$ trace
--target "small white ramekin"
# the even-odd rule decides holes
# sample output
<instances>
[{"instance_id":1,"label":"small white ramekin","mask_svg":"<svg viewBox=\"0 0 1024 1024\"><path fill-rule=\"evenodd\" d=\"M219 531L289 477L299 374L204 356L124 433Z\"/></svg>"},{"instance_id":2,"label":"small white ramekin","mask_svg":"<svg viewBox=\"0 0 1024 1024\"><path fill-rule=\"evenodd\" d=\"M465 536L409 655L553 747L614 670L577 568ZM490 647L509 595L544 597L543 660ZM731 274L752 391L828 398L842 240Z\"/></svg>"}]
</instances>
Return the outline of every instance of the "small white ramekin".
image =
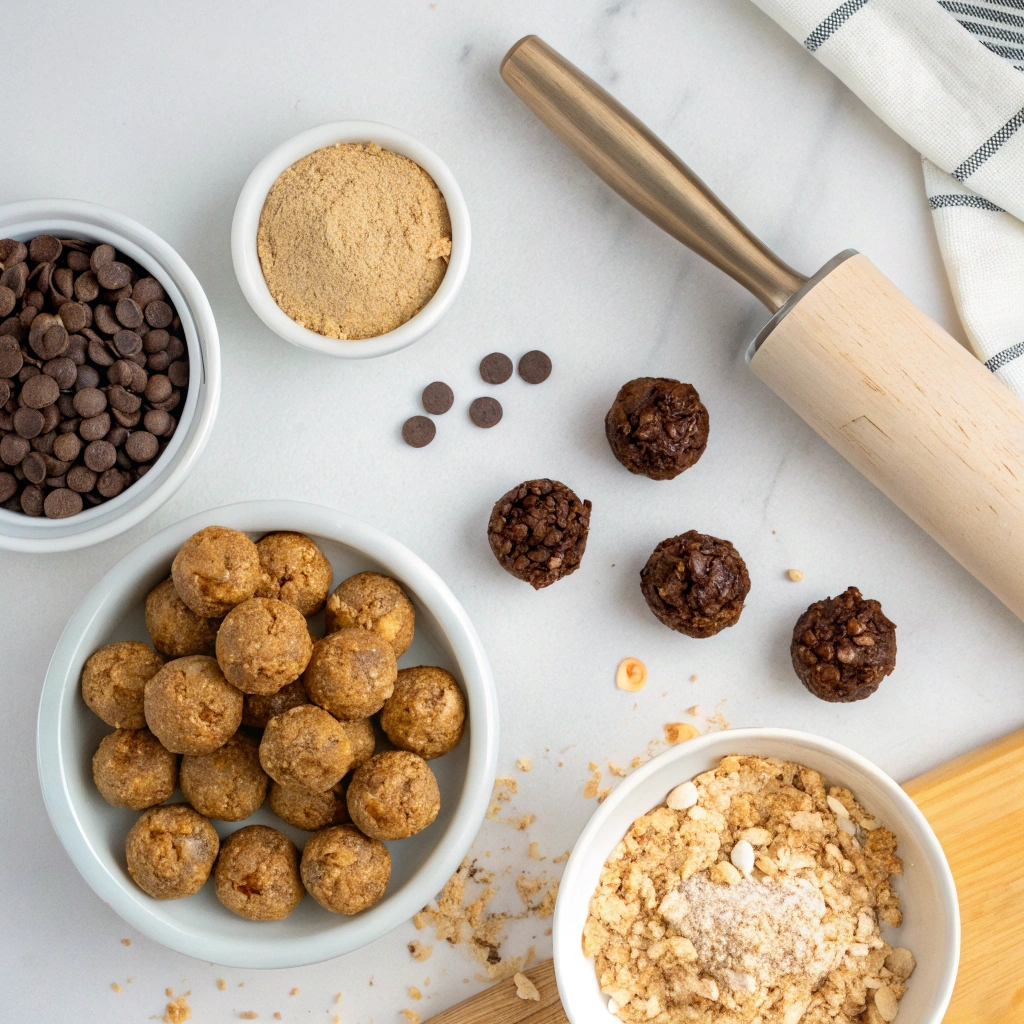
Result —
<instances>
[{"instance_id":1,"label":"small white ramekin","mask_svg":"<svg viewBox=\"0 0 1024 1024\"><path fill-rule=\"evenodd\" d=\"M259 162L244 185L235 208L231 236L232 257L237 280L252 309L271 330L294 345L338 358L353 359L373 357L397 351L420 339L437 324L451 306L465 278L470 255L471 235L468 209L459 186L446 164L430 149L399 129L372 121L342 121L322 125L299 134L282 143ZM334 144L372 141L417 163L436 183L446 202L452 227L452 250L446 273L436 293L417 314L394 330L373 338L346 341L322 336L296 323L275 302L264 279L257 251L257 235L260 215L270 188L284 170L309 153Z\"/></svg>"},{"instance_id":2,"label":"small white ramekin","mask_svg":"<svg viewBox=\"0 0 1024 1024\"><path fill-rule=\"evenodd\" d=\"M465 610L438 575L404 545L356 519L327 508L295 501L266 500L241 503L198 513L163 530L120 559L89 592L66 626L52 657L42 689L37 726L37 765L42 793L50 819L73 864L101 899L143 934L181 953L225 966L254 969L299 967L330 959L370 943L409 918L438 893L469 851L489 804L497 762L498 717L496 692L486 653ZM212 878L195 897L166 901L152 899L136 886L125 869L125 839L138 815L106 804L93 783L90 760L102 736L111 731L86 706L80 695L80 674L85 661L97 648L116 640L148 640L142 609L148 592L168 575L174 554L191 534L214 523L244 531L255 537L276 530L302 531L317 540L333 564L336 584L354 572L372 569L395 577L406 590L416 609L416 638L399 665L440 664L456 673L467 697L467 724L463 741L449 754L431 762L443 799L436 822L412 838L389 844L393 865L391 884L383 899L368 910L351 917L328 913L307 896L295 911L282 921L255 923L231 914L214 897ZM213 822L222 837L253 821L278 828L301 847L309 836L279 820L264 806L243 823Z\"/></svg>"},{"instance_id":3,"label":"small white ramekin","mask_svg":"<svg viewBox=\"0 0 1024 1024\"><path fill-rule=\"evenodd\" d=\"M207 443L219 405L221 374L218 334L210 304L196 277L174 249L154 233L132 219L106 207L80 200L28 200L0 206L0 237L13 237L23 241L42 233L110 244L137 262L161 283L180 317L189 355L190 379L187 397L180 409L178 426L164 451L147 474L111 500L64 519L35 517L0 509L0 549L37 553L66 551L100 543L131 528L162 505L182 484Z\"/></svg>"},{"instance_id":4,"label":"small white ramekin","mask_svg":"<svg viewBox=\"0 0 1024 1024\"><path fill-rule=\"evenodd\" d=\"M669 749L629 775L598 808L578 839L561 880L553 924L553 940L556 977L562 1004L571 1024L611 1024L619 1019L608 1011L608 998L600 992L593 961L582 954L582 936L591 897L597 886L602 866L635 819L662 803L672 788L715 766L728 754L749 754L794 760L820 772L828 783L848 787L867 810L896 834L905 873L894 883L902 901L904 923L890 938L913 952L918 963L898 1012L901 1024L941 1024L956 979L960 942L960 921L954 881L941 846L924 816L906 793L880 769L856 753L826 738L784 729L754 728L707 734Z\"/></svg>"}]
</instances>

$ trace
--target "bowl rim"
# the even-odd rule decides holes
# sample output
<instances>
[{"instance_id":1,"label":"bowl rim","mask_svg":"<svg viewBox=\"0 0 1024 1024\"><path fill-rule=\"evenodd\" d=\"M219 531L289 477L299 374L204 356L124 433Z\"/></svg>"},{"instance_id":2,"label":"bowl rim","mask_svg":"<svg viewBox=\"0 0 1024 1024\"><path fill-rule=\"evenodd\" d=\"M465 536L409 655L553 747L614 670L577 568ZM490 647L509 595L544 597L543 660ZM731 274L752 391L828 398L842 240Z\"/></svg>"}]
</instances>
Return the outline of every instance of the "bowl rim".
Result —
<instances>
[{"instance_id":1,"label":"bowl rim","mask_svg":"<svg viewBox=\"0 0 1024 1024\"><path fill-rule=\"evenodd\" d=\"M477 632L459 601L437 573L402 543L350 515L322 506L289 500L264 500L237 503L196 513L165 528L118 561L87 593L62 632L48 667L40 699L37 721L37 768L47 813L68 855L89 886L125 920L151 939L186 955L225 966L252 969L293 968L325 961L366 945L409 919L441 890L471 847L486 814L497 766L498 706L490 665ZM64 717L70 713L78 693L78 673L72 673L86 627L118 601L120 592L156 561L167 559L191 533L213 522L248 531L295 530L330 539L364 553L411 588L435 618L453 651L469 701L470 745L465 778L455 814L434 848L405 884L374 907L353 918L338 918L356 926L269 942L256 931L247 939L212 937L161 919L151 911L152 900L107 870L73 804L65 780L71 752L64 749L62 738Z\"/></svg>"},{"instance_id":2,"label":"bowl rim","mask_svg":"<svg viewBox=\"0 0 1024 1024\"><path fill-rule=\"evenodd\" d=\"M162 454L148 475L115 498L69 519L52 520L36 516L28 525L17 519L20 528L30 525L37 536L11 535L5 527L17 513L0 510L0 549L36 553L48 553L72 550L103 542L133 527L162 505L178 490L207 445L219 407L221 383L219 336L210 303L198 279L176 250L150 229L124 214L96 203L69 199L32 199L0 205L0 232L25 233L20 225L39 222L32 230L42 230L46 224L63 224L84 234L105 237L134 258L141 252L148 271L168 284L183 326L190 360L197 358L199 373L193 375L197 386L191 389L174 436L182 438Z\"/></svg>"},{"instance_id":3,"label":"bowl rim","mask_svg":"<svg viewBox=\"0 0 1024 1024\"><path fill-rule=\"evenodd\" d=\"M414 343L431 330L451 307L467 273L471 247L471 230L468 208L458 182L444 161L431 149L407 133L388 124L365 120L345 120L327 123L302 131L279 144L258 162L243 185L235 207L231 230L232 262L240 288L253 311L276 335L296 346L341 359L364 359L392 353ZM413 160L432 178L446 200L452 229L452 250L445 276L436 292L417 314L391 331L373 338L344 341L321 335L297 324L274 301L263 275L257 252L257 234L260 215L268 192L283 170L313 151L341 142L371 142Z\"/></svg>"},{"instance_id":4,"label":"bowl rim","mask_svg":"<svg viewBox=\"0 0 1024 1024\"><path fill-rule=\"evenodd\" d=\"M591 892L582 889L578 878L583 872L584 853L616 809L627 803L642 784L665 766L698 754L706 749L724 748L713 756L742 753L744 744L751 740L780 739L841 759L867 776L891 798L899 810L903 824L913 829L924 850L928 864L938 881L947 929L946 961L941 989L936 995L930 1014L917 1024L939 1024L948 1006L956 980L961 938L960 916L954 879L943 849L925 816L902 787L878 766L852 749L820 735L778 727L749 727L708 733L670 748L657 755L629 775L595 810L574 845L560 883L552 925L555 975L564 1010L571 1024L592 1023L574 1003L577 997L566 963L572 956L581 952L580 937L569 918L577 907L574 897L589 900ZM646 805L637 809L634 819L652 808Z\"/></svg>"}]
</instances>

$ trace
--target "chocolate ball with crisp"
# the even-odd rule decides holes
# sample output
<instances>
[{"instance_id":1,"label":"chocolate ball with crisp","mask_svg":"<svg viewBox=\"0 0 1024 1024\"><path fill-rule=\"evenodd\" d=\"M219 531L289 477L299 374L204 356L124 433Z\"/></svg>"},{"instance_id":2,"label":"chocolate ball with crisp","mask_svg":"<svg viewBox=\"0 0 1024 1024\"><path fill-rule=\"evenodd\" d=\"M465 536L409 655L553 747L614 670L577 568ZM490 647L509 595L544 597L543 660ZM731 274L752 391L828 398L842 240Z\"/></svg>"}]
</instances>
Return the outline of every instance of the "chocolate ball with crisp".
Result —
<instances>
[{"instance_id":1,"label":"chocolate ball with crisp","mask_svg":"<svg viewBox=\"0 0 1024 1024\"><path fill-rule=\"evenodd\" d=\"M117 729L139 729L145 727L144 693L147 682L161 670L164 664L163 659L148 645L134 641L121 641L107 645L96 652L86 661L81 678L82 695L86 705L107 724Z\"/></svg>"},{"instance_id":2,"label":"chocolate ball with crisp","mask_svg":"<svg viewBox=\"0 0 1024 1024\"><path fill-rule=\"evenodd\" d=\"M201 889L209 876L220 847L218 835L208 820L183 803L154 807L144 812L129 832L126 843L127 868L132 878L151 897L162 900L177 899L193 895Z\"/></svg>"},{"instance_id":3,"label":"chocolate ball with crisp","mask_svg":"<svg viewBox=\"0 0 1024 1024\"><path fill-rule=\"evenodd\" d=\"M226 616L217 634L216 643L216 658L227 680L244 693L271 694L299 678L309 661L313 646L305 618L295 607L277 599L254 597L235 606Z\"/></svg>"},{"instance_id":4,"label":"chocolate ball with crisp","mask_svg":"<svg viewBox=\"0 0 1024 1024\"><path fill-rule=\"evenodd\" d=\"M192 807L207 818L226 821L237 821L249 817L262 805L266 797L269 780L260 763L258 741L239 731L222 746L208 754L183 756L180 769L180 783L182 794Z\"/></svg>"},{"instance_id":5,"label":"chocolate ball with crisp","mask_svg":"<svg viewBox=\"0 0 1024 1024\"><path fill-rule=\"evenodd\" d=\"M397 747L417 754L426 760L442 756L456 747L463 734L466 712L465 699L453 676L441 667L420 666L399 670L392 696L386 701L380 717L381 726L391 742Z\"/></svg>"},{"instance_id":6,"label":"chocolate ball with crisp","mask_svg":"<svg viewBox=\"0 0 1024 1024\"><path fill-rule=\"evenodd\" d=\"M650 609L662 623L672 629L694 638L707 638L736 623L739 619L750 587L750 580L744 560L730 542L691 530L679 536L667 539L657 546L641 572L641 590Z\"/></svg>"},{"instance_id":7,"label":"chocolate ball with crisp","mask_svg":"<svg viewBox=\"0 0 1024 1024\"><path fill-rule=\"evenodd\" d=\"M314 705L303 705L293 708L274 718L266 725L259 749L260 762L267 774L279 784L306 788L318 792L329 790L346 774L352 764L352 745L344 726L326 711Z\"/></svg>"},{"instance_id":8,"label":"chocolate ball with crisp","mask_svg":"<svg viewBox=\"0 0 1024 1024\"><path fill-rule=\"evenodd\" d=\"M341 720L361 720L378 712L392 693L397 676L397 665L393 646L377 633L356 627L350 627L333 632L316 642L303 678L304 687L310 700Z\"/></svg>"},{"instance_id":9,"label":"chocolate ball with crisp","mask_svg":"<svg viewBox=\"0 0 1024 1024\"><path fill-rule=\"evenodd\" d=\"M146 683L144 706L146 725L167 749L175 753L196 755L209 753L226 743L237 730L241 722L243 694L227 681L215 659L204 655L193 655L169 662Z\"/></svg>"},{"instance_id":10,"label":"chocolate ball with crisp","mask_svg":"<svg viewBox=\"0 0 1024 1024\"><path fill-rule=\"evenodd\" d=\"M197 615L181 599L176 590L172 579L168 578L151 591L145 602L145 615L146 625L155 648L162 653L173 658L209 653L214 646L218 624L217 620Z\"/></svg>"},{"instance_id":11,"label":"chocolate ball with crisp","mask_svg":"<svg viewBox=\"0 0 1024 1024\"><path fill-rule=\"evenodd\" d=\"M171 797L178 782L178 758L161 745L148 729L120 729L104 737L92 759L92 769L94 781L102 797L112 806L137 811L162 803Z\"/></svg>"},{"instance_id":12,"label":"chocolate ball with crisp","mask_svg":"<svg viewBox=\"0 0 1024 1024\"><path fill-rule=\"evenodd\" d=\"M707 446L709 423L707 410L692 385L668 378L642 377L629 382L620 389L605 419L606 438L617 460L632 473L658 480L673 479L698 461Z\"/></svg>"},{"instance_id":13,"label":"chocolate ball with crisp","mask_svg":"<svg viewBox=\"0 0 1024 1024\"><path fill-rule=\"evenodd\" d=\"M347 628L359 628L376 634L392 645L396 658L401 657L413 642L415 623L415 614L412 604L395 580L376 572L362 572L343 581L328 598L326 609L327 633Z\"/></svg>"},{"instance_id":14,"label":"chocolate ball with crisp","mask_svg":"<svg viewBox=\"0 0 1024 1024\"><path fill-rule=\"evenodd\" d=\"M275 693L266 695L260 694L244 694L242 725L261 729L265 728L270 719L294 707L309 703L302 680L298 679L291 683L287 684Z\"/></svg>"},{"instance_id":15,"label":"chocolate ball with crisp","mask_svg":"<svg viewBox=\"0 0 1024 1024\"><path fill-rule=\"evenodd\" d=\"M176 591L186 605L199 616L216 618L223 617L236 605L252 597L260 581L260 564L256 545L243 532L220 526L211 526L199 531L186 541L172 562L172 577Z\"/></svg>"},{"instance_id":16,"label":"chocolate ball with crisp","mask_svg":"<svg viewBox=\"0 0 1024 1024\"><path fill-rule=\"evenodd\" d=\"M301 787L283 786L275 782L270 787L269 804L274 813L288 824L306 831L315 831L333 825L349 822L344 792L342 790L343 783L339 783L333 788L323 792L314 792Z\"/></svg>"},{"instance_id":17,"label":"chocolate ball with crisp","mask_svg":"<svg viewBox=\"0 0 1024 1024\"><path fill-rule=\"evenodd\" d=\"M299 852L291 840L274 828L262 825L250 825L235 831L223 842L214 872L214 884L217 897L226 908L244 918L255 921L272 921L284 919L299 905L305 894L299 868Z\"/></svg>"},{"instance_id":18,"label":"chocolate ball with crisp","mask_svg":"<svg viewBox=\"0 0 1024 1024\"><path fill-rule=\"evenodd\" d=\"M311 616L322 608L329 592L333 574L330 563L318 545L307 536L293 532L275 532L267 535L256 543L260 566L260 577L256 592L257 597L274 598L292 605L304 616Z\"/></svg>"},{"instance_id":19,"label":"chocolate ball with crisp","mask_svg":"<svg viewBox=\"0 0 1024 1024\"><path fill-rule=\"evenodd\" d=\"M391 872L391 859L387 847L382 843L363 834L350 824L318 830L306 843L300 865L301 876L307 890L321 906L332 912L345 915L354 915L370 907L382 898L387 888Z\"/></svg>"},{"instance_id":20,"label":"chocolate ball with crisp","mask_svg":"<svg viewBox=\"0 0 1024 1024\"><path fill-rule=\"evenodd\" d=\"M435 776L423 758L409 751L397 750L376 754L353 774L346 795L348 811L353 823L366 835L378 840L397 840L417 834L433 822L440 810L440 794Z\"/></svg>"},{"instance_id":21,"label":"chocolate ball with crisp","mask_svg":"<svg viewBox=\"0 0 1024 1024\"><path fill-rule=\"evenodd\" d=\"M817 697L828 702L850 702L866 698L876 691L882 679L894 671L896 660L896 627L884 614L878 600L864 599L857 588L849 587L843 594L816 602L803 613L795 625L791 645L791 658L794 669L806 688Z\"/></svg>"}]
</instances>

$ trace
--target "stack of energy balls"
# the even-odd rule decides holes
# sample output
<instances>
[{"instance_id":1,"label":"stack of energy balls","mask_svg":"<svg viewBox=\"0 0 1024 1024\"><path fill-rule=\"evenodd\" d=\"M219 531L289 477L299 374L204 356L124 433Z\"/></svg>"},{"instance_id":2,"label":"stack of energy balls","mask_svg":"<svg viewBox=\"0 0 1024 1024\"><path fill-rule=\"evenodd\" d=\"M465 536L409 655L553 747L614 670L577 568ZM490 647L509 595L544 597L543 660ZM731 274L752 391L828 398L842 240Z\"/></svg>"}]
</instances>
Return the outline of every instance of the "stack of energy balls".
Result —
<instances>
[{"instance_id":1,"label":"stack of energy balls","mask_svg":"<svg viewBox=\"0 0 1024 1024\"><path fill-rule=\"evenodd\" d=\"M217 898L231 911L251 920L279 920L293 911L307 891L328 911L350 915L365 910L384 896L392 867L386 841L410 837L431 825L440 810L439 786L427 761L450 752L462 739L466 702L456 681L445 669L424 666L399 669L396 662L414 640L414 608L394 579L365 571L342 582L329 597L333 569L313 540L299 533L271 533L256 543L237 530L212 525L191 536L175 557L170 576L147 595L145 615L153 647L134 641L114 642L91 655L82 672L82 694L87 706L116 731L103 738L92 762L94 781L110 805L143 812L126 838L127 869L138 885L154 899L175 899L196 894L213 872ZM290 825L313 833L301 854L288 836L267 825L245 825L221 842L210 820L233 822L248 818L268 799L273 812ZM326 605L326 636L314 641L306 619ZM394 748L378 751L378 727ZM168 804L178 785L186 802Z\"/></svg>"}]
</instances>

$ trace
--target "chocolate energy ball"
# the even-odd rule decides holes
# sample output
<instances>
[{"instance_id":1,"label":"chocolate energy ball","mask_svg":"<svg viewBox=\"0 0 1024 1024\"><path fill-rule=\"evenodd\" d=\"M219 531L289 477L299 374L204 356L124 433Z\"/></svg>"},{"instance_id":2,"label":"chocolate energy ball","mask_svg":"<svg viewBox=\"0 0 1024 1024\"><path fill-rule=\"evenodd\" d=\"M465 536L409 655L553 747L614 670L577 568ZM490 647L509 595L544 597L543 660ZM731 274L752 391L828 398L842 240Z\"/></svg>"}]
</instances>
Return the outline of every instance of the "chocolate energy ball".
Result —
<instances>
[{"instance_id":1,"label":"chocolate energy ball","mask_svg":"<svg viewBox=\"0 0 1024 1024\"><path fill-rule=\"evenodd\" d=\"M378 634L393 646L396 659L404 654L413 641L415 618L413 606L396 581L379 573L363 572L344 580L328 599L326 609L327 633L346 628L359 628Z\"/></svg>"},{"instance_id":2,"label":"chocolate energy ball","mask_svg":"<svg viewBox=\"0 0 1024 1024\"><path fill-rule=\"evenodd\" d=\"M376 744L376 734L374 729L373 721L369 718L359 720L345 721L341 723L349 738L352 748L352 759L350 770L354 770L366 762L373 756Z\"/></svg>"},{"instance_id":3,"label":"chocolate energy ball","mask_svg":"<svg viewBox=\"0 0 1024 1024\"><path fill-rule=\"evenodd\" d=\"M150 808L144 812L129 832L126 843L127 870L140 888L155 899L168 900L191 896L200 890L209 876L220 847L219 837L208 820L183 803Z\"/></svg>"},{"instance_id":4,"label":"chocolate energy ball","mask_svg":"<svg viewBox=\"0 0 1024 1024\"><path fill-rule=\"evenodd\" d=\"M696 463L704 452L707 444L709 427L708 413L693 385L668 378L642 377L629 382L620 389L605 419L606 436L615 458L632 473L658 480L672 479Z\"/></svg>"},{"instance_id":5,"label":"chocolate energy ball","mask_svg":"<svg viewBox=\"0 0 1024 1024\"><path fill-rule=\"evenodd\" d=\"M290 825L311 832L333 825L345 823L349 820L344 794L339 792L340 784L324 792L317 793L301 787L283 786L275 782L270 787L269 804L275 814Z\"/></svg>"},{"instance_id":6,"label":"chocolate energy ball","mask_svg":"<svg viewBox=\"0 0 1024 1024\"><path fill-rule=\"evenodd\" d=\"M195 755L210 753L226 743L237 730L241 722L243 694L227 681L214 658L202 655L194 655L168 662L146 685L144 705L146 724L165 747L175 753Z\"/></svg>"},{"instance_id":7,"label":"chocolate energy ball","mask_svg":"<svg viewBox=\"0 0 1024 1024\"><path fill-rule=\"evenodd\" d=\"M256 546L243 532L219 526L210 526L190 536L172 562L172 577L176 589L183 602L198 615L215 618L224 616L236 605L252 597L260 581L260 563Z\"/></svg>"},{"instance_id":8,"label":"chocolate energy ball","mask_svg":"<svg viewBox=\"0 0 1024 1024\"><path fill-rule=\"evenodd\" d=\"M354 915L370 907L383 897L390 879L391 863L389 851L383 843L362 834L350 824L319 830L307 841L302 856L300 870L303 883L315 900L328 911L346 915Z\"/></svg>"},{"instance_id":9,"label":"chocolate energy ball","mask_svg":"<svg viewBox=\"0 0 1024 1024\"><path fill-rule=\"evenodd\" d=\"M299 852L291 840L275 829L261 825L250 825L235 831L223 842L213 875L217 898L226 908L246 919L257 921L270 921L284 919L300 904L306 892L299 871Z\"/></svg>"},{"instance_id":10,"label":"chocolate energy ball","mask_svg":"<svg viewBox=\"0 0 1024 1024\"><path fill-rule=\"evenodd\" d=\"M147 682L163 668L163 659L148 645L134 641L121 641L107 645L96 652L86 661L81 678L82 695L86 705L107 724L117 729L139 729L145 727L144 693Z\"/></svg>"},{"instance_id":11,"label":"chocolate energy ball","mask_svg":"<svg viewBox=\"0 0 1024 1024\"><path fill-rule=\"evenodd\" d=\"M299 678L309 661L313 646L305 618L294 606L273 598L254 597L235 606L225 617L216 637L216 654L218 662L228 681L244 693L271 694Z\"/></svg>"},{"instance_id":12,"label":"chocolate energy ball","mask_svg":"<svg viewBox=\"0 0 1024 1024\"><path fill-rule=\"evenodd\" d=\"M115 807L139 811L164 802L173 794L178 778L178 757L166 750L147 729L120 729L104 737L92 759L93 778L99 792L108 803Z\"/></svg>"},{"instance_id":13,"label":"chocolate energy ball","mask_svg":"<svg viewBox=\"0 0 1024 1024\"><path fill-rule=\"evenodd\" d=\"M307 695L312 702L324 708L338 719L354 721L367 718L379 711L392 693L397 676L397 665L393 646L378 634L355 626L330 633L315 644L303 680Z\"/></svg>"},{"instance_id":14,"label":"chocolate energy ball","mask_svg":"<svg viewBox=\"0 0 1024 1024\"><path fill-rule=\"evenodd\" d=\"M738 621L751 584L744 561L730 542L691 530L679 536L667 539L657 546L641 572L641 590L652 612L665 626L694 638L710 637Z\"/></svg>"},{"instance_id":15,"label":"chocolate energy ball","mask_svg":"<svg viewBox=\"0 0 1024 1024\"><path fill-rule=\"evenodd\" d=\"M287 684L275 693L267 695L257 694L245 694L243 706L242 725L263 729L272 718L294 707L309 703L302 680L298 679L291 683Z\"/></svg>"},{"instance_id":16,"label":"chocolate energy ball","mask_svg":"<svg viewBox=\"0 0 1024 1024\"><path fill-rule=\"evenodd\" d=\"M266 797L269 781L259 762L259 743L254 739L240 732L230 738L225 744L209 754L183 756L180 770L180 784L183 796L196 811L208 818L226 821L237 821L249 817L262 805Z\"/></svg>"},{"instance_id":17,"label":"chocolate energy ball","mask_svg":"<svg viewBox=\"0 0 1024 1024\"><path fill-rule=\"evenodd\" d=\"M573 491L562 483L547 478L524 482L503 495L494 505L488 524L488 540L495 557L509 573L539 589L550 585L575 571L580 565L586 546L592 505L589 500L581 501Z\"/></svg>"},{"instance_id":18,"label":"chocolate energy ball","mask_svg":"<svg viewBox=\"0 0 1024 1024\"><path fill-rule=\"evenodd\" d=\"M818 698L831 702L850 702L866 698L876 691L883 678L894 670L896 659L896 627L884 614L878 601L863 598L858 588L849 587L842 595L814 602L795 624L791 646L791 660L796 673L807 689Z\"/></svg>"},{"instance_id":19,"label":"chocolate energy ball","mask_svg":"<svg viewBox=\"0 0 1024 1024\"><path fill-rule=\"evenodd\" d=\"M155 648L160 652L172 658L209 653L214 646L218 625L217 620L197 615L180 598L174 586L173 580L169 577L150 592L145 603L145 613L146 625Z\"/></svg>"},{"instance_id":20,"label":"chocolate energy ball","mask_svg":"<svg viewBox=\"0 0 1024 1024\"><path fill-rule=\"evenodd\" d=\"M329 592L333 574L330 562L316 543L303 534L291 532L280 532L267 535L256 544L260 566L260 577L255 596L281 600L295 607L305 616L311 616L322 608Z\"/></svg>"},{"instance_id":21,"label":"chocolate energy ball","mask_svg":"<svg viewBox=\"0 0 1024 1024\"><path fill-rule=\"evenodd\" d=\"M318 792L329 790L346 774L352 763L352 746L345 728L326 711L313 705L301 705L273 718L266 726L259 748L260 762L268 775L281 785L298 786Z\"/></svg>"},{"instance_id":22,"label":"chocolate energy ball","mask_svg":"<svg viewBox=\"0 0 1024 1024\"><path fill-rule=\"evenodd\" d=\"M385 703L380 719L383 730L395 746L414 753L427 760L444 755L456 747L463 734L466 710L465 699L453 676L442 668L421 666L399 670L393 694Z\"/></svg>"},{"instance_id":23,"label":"chocolate energy ball","mask_svg":"<svg viewBox=\"0 0 1024 1024\"><path fill-rule=\"evenodd\" d=\"M367 836L381 840L397 840L417 834L433 822L440 810L440 794L435 776L423 758L409 751L397 750L376 754L354 773L346 794L348 811L354 824Z\"/></svg>"}]
</instances>

